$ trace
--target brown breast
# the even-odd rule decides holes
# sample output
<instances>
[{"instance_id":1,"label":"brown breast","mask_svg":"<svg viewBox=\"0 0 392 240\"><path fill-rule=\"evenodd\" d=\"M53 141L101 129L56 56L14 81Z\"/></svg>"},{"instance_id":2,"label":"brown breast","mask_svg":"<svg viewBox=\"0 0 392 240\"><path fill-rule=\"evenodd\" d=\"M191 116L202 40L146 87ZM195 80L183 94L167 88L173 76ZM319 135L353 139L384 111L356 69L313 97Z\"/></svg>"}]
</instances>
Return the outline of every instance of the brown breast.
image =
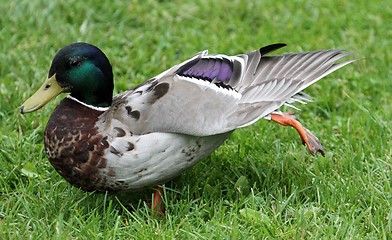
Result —
<instances>
[{"instance_id":1,"label":"brown breast","mask_svg":"<svg viewBox=\"0 0 392 240\"><path fill-rule=\"evenodd\" d=\"M98 118L102 112L89 108L78 103L71 99L65 98L57 107L50 118L45 130L45 146L48 157L51 163L58 173L62 176L69 182L75 186L87 191L105 191L105 178L99 174L99 170L106 167L106 160L104 156L104 151L108 146L107 138L99 134L95 125Z\"/></svg>"}]
</instances>

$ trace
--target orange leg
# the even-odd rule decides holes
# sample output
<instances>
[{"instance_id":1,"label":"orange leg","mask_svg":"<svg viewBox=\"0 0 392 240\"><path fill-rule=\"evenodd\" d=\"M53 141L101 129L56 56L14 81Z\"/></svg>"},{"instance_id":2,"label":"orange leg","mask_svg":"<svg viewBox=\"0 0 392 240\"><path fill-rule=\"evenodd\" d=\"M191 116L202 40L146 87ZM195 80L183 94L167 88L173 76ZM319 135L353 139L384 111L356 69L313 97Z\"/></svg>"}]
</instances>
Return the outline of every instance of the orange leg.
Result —
<instances>
[{"instance_id":1,"label":"orange leg","mask_svg":"<svg viewBox=\"0 0 392 240\"><path fill-rule=\"evenodd\" d=\"M296 120L294 116L291 115L293 114L287 113L283 113L281 114L271 114L271 120L272 120L284 126L290 126L296 129L300 136L303 144L306 145L309 150L311 154L315 155L318 152L325 156L325 152L318 138L307 129L302 126L300 122Z\"/></svg>"},{"instance_id":2,"label":"orange leg","mask_svg":"<svg viewBox=\"0 0 392 240\"><path fill-rule=\"evenodd\" d=\"M159 185L153 194L153 202L151 207L151 211L156 215L159 216L157 215L163 216L164 214L164 205L162 199L163 195L163 191L162 186Z\"/></svg>"}]
</instances>

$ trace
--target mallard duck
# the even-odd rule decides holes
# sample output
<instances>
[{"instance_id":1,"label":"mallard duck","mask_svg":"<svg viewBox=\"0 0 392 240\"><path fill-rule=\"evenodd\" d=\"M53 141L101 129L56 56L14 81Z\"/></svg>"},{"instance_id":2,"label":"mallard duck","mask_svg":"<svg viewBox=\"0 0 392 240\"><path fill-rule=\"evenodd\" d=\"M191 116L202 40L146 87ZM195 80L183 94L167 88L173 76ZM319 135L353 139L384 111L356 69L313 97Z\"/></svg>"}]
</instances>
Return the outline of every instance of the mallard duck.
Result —
<instances>
[{"instance_id":1,"label":"mallard duck","mask_svg":"<svg viewBox=\"0 0 392 240\"><path fill-rule=\"evenodd\" d=\"M338 61L351 53L339 50L327 50L272 56L265 56L272 51L284 47L286 44L274 44L241 55L231 56L220 54L210 54L204 51L127 91L113 97L113 78L112 67L108 59L100 49L90 44L79 42L63 47L55 56L50 67L47 79L35 94L28 99L20 108L21 113L32 112L39 109L60 93L69 93L56 108L48 121L44 135L46 153L51 163L58 173L73 185L87 191L112 192L131 191L159 185L177 176L203 159L222 144L227 137L235 130L249 125L263 118L272 120L286 126L292 126L297 130L303 142L312 154L325 153L317 137L299 123L294 116L278 111L282 105L293 106L294 102L305 103L311 98L301 91L323 77L352 62L354 60Z\"/></svg>"}]
</instances>

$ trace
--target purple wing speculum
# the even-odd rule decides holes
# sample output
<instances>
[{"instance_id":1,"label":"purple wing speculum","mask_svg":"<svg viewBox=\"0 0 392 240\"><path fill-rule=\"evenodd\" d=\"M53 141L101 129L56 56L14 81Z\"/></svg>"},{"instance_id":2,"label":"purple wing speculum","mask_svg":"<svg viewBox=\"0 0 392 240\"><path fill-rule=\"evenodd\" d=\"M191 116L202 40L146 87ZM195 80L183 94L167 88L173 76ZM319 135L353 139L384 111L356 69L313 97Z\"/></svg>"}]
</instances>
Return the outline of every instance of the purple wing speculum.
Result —
<instances>
[{"instance_id":1,"label":"purple wing speculum","mask_svg":"<svg viewBox=\"0 0 392 240\"><path fill-rule=\"evenodd\" d=\"M178 75L186 77L199 79L211 82L213 82L219 86L224 86L230 87L224 83L228 83L232 76L233 72L233 62L226 58L222 57L209 57L207 58L200 58L189 62L183 66L179 68L176 72Z\"/></svg>"},{"instance_id":2,"label":"purple wing speculum","mask_svg":"<svg viewBox=\"0 0 392 240\"><path fill-rule=\"evenodd\" d=\"M279 43L266 46L261 48L257 51L253 51L246 54L235 56L229 56L220 54L214 55L207 55L208 51L204 51L202 57L193 59L186 63L178 69L177 68L176 74L183 77L195 80L203 80L213 84L220 88L237 91L238 85L242 80L244 72L249 72L248 65L247 67L248 61L256 63L251 65L250 71L256 71L263 56L270 52L285 46L286 44Z\"/></svg>"}]
</instances>

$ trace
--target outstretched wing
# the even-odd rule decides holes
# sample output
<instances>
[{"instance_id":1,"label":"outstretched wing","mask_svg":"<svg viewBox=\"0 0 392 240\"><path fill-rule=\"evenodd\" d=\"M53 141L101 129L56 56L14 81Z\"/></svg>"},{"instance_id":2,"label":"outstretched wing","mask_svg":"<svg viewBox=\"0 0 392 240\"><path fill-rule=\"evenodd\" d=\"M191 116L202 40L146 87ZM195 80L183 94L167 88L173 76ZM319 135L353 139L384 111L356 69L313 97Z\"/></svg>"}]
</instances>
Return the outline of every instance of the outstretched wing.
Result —
<instances>
[{"instance_id":1,"label":"outstretched wing","mask_svg":"<svg viewBox=\"0 0 392 240\"><path fill-rule=\"evenodd\" d=\"M294 101L301 101L307 98L298 94L304 89L326 75L352 62L353 60L337 63L338 60L350 54L350 53L338 50L328 50L273 56L264 56L270 52L286 45L284 44L274 44L249 53L235 56L218 55L209 55L206 50L178 65L173 67L132 90L115 97L112 108L102 117L106 119L110 116L116 121L136 134L141 134L151 132L173 132L201 136L217 134L230 131L250 124L270 114L284 104Z\"/></svg>"}]
</instances>

